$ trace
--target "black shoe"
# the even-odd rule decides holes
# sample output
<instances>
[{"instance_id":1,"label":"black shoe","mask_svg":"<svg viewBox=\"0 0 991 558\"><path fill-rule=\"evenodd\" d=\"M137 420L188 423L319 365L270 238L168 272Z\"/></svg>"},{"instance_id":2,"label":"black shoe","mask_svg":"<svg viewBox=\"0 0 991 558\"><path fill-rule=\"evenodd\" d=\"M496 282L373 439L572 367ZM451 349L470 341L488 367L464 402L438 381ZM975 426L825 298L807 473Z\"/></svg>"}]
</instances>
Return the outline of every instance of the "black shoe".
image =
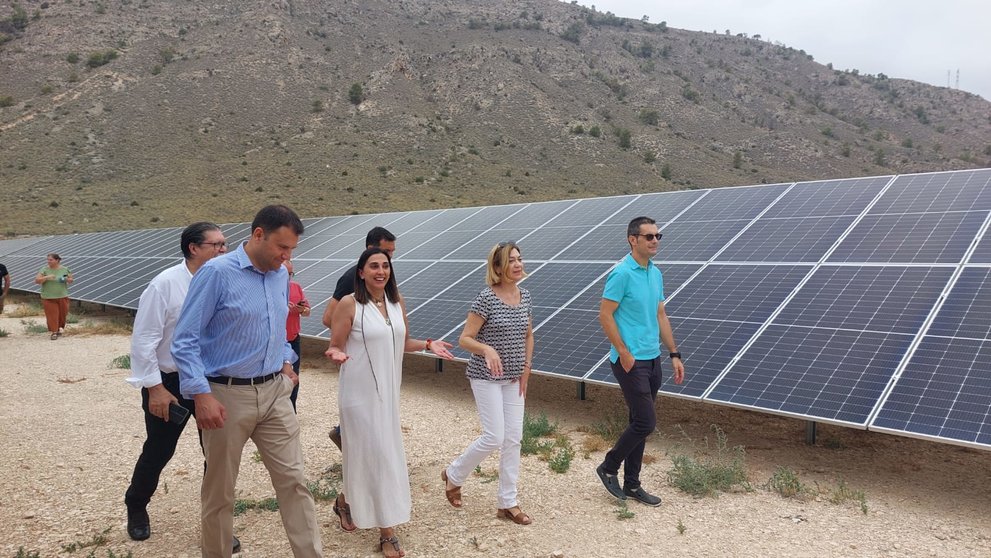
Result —
<instances>
[{"instance_id":1,"label":"black shoe","mask_svg":"<svg viewBox=\"0 0 991 558\"><path fill-rule=\"evenodd\" d=\"M336 426L330 431L329 436L332 441L338 448L340 450L342 449L342 445L341 436L340 425Z\"/></svg>"},{"instance_id":2,"label":"black shoe","mask_svg":"<svg viewBox=\"0 0 991 558\"><path fill-rule=\"evenodd\" d=\"M637 487L635 488L624 488L623 491L625 495L644 504L652 507L656 507L660 506L662 501L660 497L655 496L647 492L641 487Z\"/></svg>"},{"instance_id":3,"label":"black shoe","mask_svg":"<svg viewBox=\"0 0 991 558\"><path fill-rule=\"evenodd\" d=\"M626 496L621 488L619 484L617 475L613 475L607 474L604 470L604 465L600 464L596 469L596 473L602 483L611 495L621 500L625 500Z\"/></svg>"},{"instance_id":4,"label":"black shoe","mask_svg":"<svg viewBox=\"0 0 991 558\"><path fill-rule=\"evenodd\" d=\"M241 543L239 539L235 536L233 536L233 545L232 554L236 554L240 552L241 550Z\"/></svg>"},{"instance_id":5,"label":"black shoe","mask_svg":"<svg viewBox=\"0 0 991 558\"><path fill-rule=\"evenodd\" d=\"M150 526L150 520L145 507L138 509L128 509L127 533L131 539L138 541L149 539L151 533Z\"/></svg>"}]
</instances>

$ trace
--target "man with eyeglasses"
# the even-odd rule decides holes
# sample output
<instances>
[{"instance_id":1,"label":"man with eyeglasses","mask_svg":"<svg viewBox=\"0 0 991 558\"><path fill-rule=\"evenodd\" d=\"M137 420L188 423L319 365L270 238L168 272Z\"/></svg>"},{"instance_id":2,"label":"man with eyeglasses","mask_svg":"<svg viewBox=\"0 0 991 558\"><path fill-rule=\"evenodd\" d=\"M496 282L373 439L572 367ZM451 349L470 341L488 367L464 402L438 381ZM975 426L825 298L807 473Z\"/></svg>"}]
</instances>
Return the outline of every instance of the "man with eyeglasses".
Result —
<instances>
[{"instance_id":1,"label":"man with eyeglasses","mask_svg":"<svg viewBox=\"0 0 991 558\"><path fill-rule=\"evenodd\" d=\"M663 279L660 271L651 260L657 253L661 235L655 221L647 217L637 217L629 223L626 237L632 251L612 269L607 276L599 313L600 324L611 344L610 357L612 372L619 384L629 409L629 424L596 470L597 476L611 495L622 500L631 498L650 506L659 506L662 500L643 489L639 481L646 438L654 431L656 424L655 399L661 384L661 363L659 339L668 349L672 365L674 383L681 384L684 378L684 367L664 305ZM624 485L620 487L618 473L620 464L624 464Z\"/></svg>"},{"instance_id":2,"label":"man with eyeglasses","mask_svg":"<svg viewBox=\"0 0 991 558\"><path fill-rule=\"evenodd\" d=\"M355 292L356 264L347 269L337 281L335 290L328 304L322 317L322 323L330 329L333 314L340 301L345 297ZM373 248L378 248L387 254L390 260L393 256L396 248L396 236L385 228L376 226L369 231L366 236L366 249ZM336 446L341 450L341 436L340 425L336 425L330 432L329 437Z\"/></svg>"},{"instance_id":3,"label":"man with eyeglasses","mask_svg":"<svg viewBox=\"0 0 991 558\"><path fill-rule=\"evenodd\" d=\"M183 261L159 273L142 293L133 326L131 345L131 376L126 381L141 391L147 437L135 466L130 485L124 494L127 511L127 534L134 540L144 540L150 538L151 530L147 506L158 485L161 473L172 457L185 424L177 424L170 420L169 408L171 404L181 405L195 416L194 402L179 395L179 376L175 362L169 352L176 323L193 277L203 264L226 251L226 243L223 232L217 225L207 222L197 222L183 229L180 240ZM240 542L235 540L234 545L240 549Z\"/></svg>"}]
</instances>

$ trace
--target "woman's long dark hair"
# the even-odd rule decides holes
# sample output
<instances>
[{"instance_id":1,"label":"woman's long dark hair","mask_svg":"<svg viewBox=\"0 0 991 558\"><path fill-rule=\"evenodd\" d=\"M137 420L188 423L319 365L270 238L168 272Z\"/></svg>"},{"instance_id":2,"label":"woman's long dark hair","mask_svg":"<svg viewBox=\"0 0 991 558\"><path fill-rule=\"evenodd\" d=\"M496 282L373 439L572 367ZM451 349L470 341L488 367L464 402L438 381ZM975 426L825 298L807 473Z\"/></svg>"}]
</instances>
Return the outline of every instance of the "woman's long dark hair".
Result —
<instances>
[{"instance_id":1,"label":"woman's long dark hair","mask_svg":"<svg viewBox=\"0 0 991 558\"><path fill-rule=\"evenodd\" d=\"M389 278L385 287L385 294L389 301L395 303L399 302L399 293L396 281L395 276L392 272L391 258L388 253L377 247L365 249L359 258L355 270L354 284L355 288L354 296L357 303L366 304L371 298L359 273L364 267L371 256L377 254L381 254L385 255L390 266L390 271Z\"/></svg>"}]
</instances>

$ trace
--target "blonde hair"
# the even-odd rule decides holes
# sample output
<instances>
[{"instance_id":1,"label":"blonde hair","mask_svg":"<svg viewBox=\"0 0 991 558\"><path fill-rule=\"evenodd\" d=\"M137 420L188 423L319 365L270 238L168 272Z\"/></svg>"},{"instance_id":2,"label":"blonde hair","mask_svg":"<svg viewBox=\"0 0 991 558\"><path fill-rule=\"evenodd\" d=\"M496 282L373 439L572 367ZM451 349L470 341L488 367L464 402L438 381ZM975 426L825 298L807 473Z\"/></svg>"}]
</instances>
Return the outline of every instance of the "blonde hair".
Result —
<instances>
[{"instance_id":1,"label":"blonde hair","mask_svg":"<svg viewBox=\"0 0 991 558\"><path fill-rule=\"evenodd\" d=\"M508 271L510 255L515 248L522 255L521 250L515 242L510 241L500 243L494 246L489 252L487 259L487 263L486 284L490 286L500 283L502 279ZM528 276L524 270L523 277Z\"/></svg>"}]
</instances>

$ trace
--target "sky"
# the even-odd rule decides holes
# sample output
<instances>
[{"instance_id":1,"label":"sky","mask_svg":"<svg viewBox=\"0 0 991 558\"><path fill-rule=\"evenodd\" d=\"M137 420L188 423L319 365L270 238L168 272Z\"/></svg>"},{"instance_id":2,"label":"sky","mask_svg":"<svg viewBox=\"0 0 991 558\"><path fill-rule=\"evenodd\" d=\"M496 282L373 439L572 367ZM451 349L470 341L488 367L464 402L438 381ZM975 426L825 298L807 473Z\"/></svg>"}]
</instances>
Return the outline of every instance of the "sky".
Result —
<instances>
[{"instance_id":1,"label":"sky","mask_svg":"<svg viewBox=\"0 0 991 558\"><path fill-rule=\"evenodd\" d=\"M812 55L821 64L832 63L837 70L856 70L870 74L883 73L892 78L906 78L946 88L950 70L949 86L957 89L957 69L959 73L959 89L991 99L991 0L595 0L579 0L580 4L634 19L647 15L651 23L667 22L668 27L706 32L759 34L764 41L779 42Z\"/></svg>"}]
</instances>

